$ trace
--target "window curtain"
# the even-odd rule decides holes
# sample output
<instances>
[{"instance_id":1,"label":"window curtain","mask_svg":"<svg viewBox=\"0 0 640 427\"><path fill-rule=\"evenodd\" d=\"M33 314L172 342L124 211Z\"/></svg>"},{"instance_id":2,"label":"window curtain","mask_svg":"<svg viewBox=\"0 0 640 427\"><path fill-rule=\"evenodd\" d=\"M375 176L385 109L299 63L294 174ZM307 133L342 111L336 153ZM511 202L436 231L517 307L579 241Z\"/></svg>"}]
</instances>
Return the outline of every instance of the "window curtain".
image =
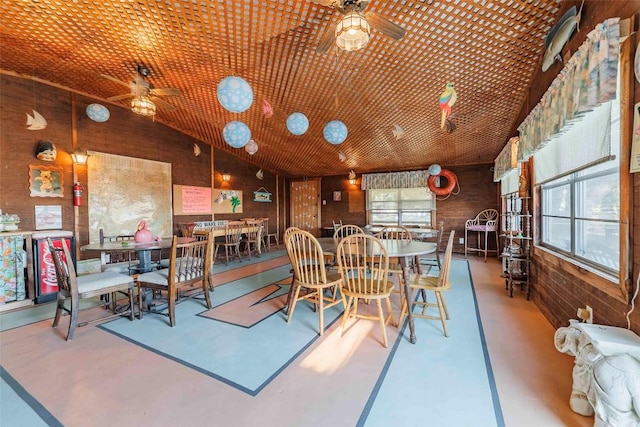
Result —
<instances>
[{"instance_id":1,"label":"window curtain","mask_svg":"<svg viewBox=\"0 0 640 427\"><path fill-rule=\"evenodd\" d=\"M418 171L401 172L385 173L363 174L361 181L361 190L380 189L413 188L426 187L429 176L428 170L422 170Z\"/></svg>"},{"instance_id":2,"label":"window curtain","mask_svg":"<svg viewBox=\"0 0 640 427\"><path fill-rule=\"evenodd\" d=\"M618 68L620 33L619 18L611 18L598 25L588 34L585 42L565 65L562 71L553 82L540 101L519 127L520 139L518 151L518 161L525 161L538 150L543 147L558 134L564 132L571 123L601 104L615 99ZM587 163L593 163L599 159L591 159Z\"/></svg>"},{"instance_id":3,"label":"window curtain","mask_svg":"<svg viewBox=\"0 0 640 427\"><path fill-rule=\"evenodd\" d=\"M517 167L517 154L519 142L519 137L511 137L503 149L495 160L494 167L494 173L493 182L499 182L510 171Z\"/></svg>"},{"instance_id":4,"label":"window curtain","mask_svg":"<svg viewBox=\"0 0 640 427\"><path fill-rule=\"evenodd\" d=\"M500 180L501 184L501 195L505 195L517 192L519 188L520 167L517 166L515 169L512 169L503 175L502 179Z\"/></svg>"},{"instance_id":5,"label":"window curtain","mask_svg":"<svg viewBox=\"0 0 640 427\"><path fill-rule=\"evenodd\" d=\"M618 103L609 102L596 108L583 117L579 125L569 126L567 130L558 136L553 138L541 149L534 154L535 184L541 184L557 177L571 173L590 165L611 158L611 146L612 120L619 124L619 108L614 109L612 103L618 108ZM611 111L617 112L618 118L613 116ZM617 134L619 139L619 130Z\"/></svg>"}]
</instances>

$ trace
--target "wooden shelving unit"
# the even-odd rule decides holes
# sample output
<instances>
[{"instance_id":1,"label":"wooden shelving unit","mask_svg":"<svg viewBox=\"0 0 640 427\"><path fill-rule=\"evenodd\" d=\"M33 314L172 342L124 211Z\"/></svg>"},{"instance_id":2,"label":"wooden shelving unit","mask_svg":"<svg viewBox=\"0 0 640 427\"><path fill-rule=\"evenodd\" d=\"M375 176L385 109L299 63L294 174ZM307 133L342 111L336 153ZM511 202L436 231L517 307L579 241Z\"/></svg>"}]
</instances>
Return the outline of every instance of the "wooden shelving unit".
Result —
<instances>
[{"instance_id":1,"label":"wooden shelving unit","mask_svg":"<svg viewBox=\"0 0 640 427\"><path fill-rule=\"evenodd\" d=\"M526 299L530 299L530 280L531 246L532 242L531 231L530 197L519 197L517 192L502 196L501 235L503 250L501 254L503 269L502 275L505 279L505 287L512 298L514 287L519 287L522 291L527 290Z\"/></svg>"}]
</instances>

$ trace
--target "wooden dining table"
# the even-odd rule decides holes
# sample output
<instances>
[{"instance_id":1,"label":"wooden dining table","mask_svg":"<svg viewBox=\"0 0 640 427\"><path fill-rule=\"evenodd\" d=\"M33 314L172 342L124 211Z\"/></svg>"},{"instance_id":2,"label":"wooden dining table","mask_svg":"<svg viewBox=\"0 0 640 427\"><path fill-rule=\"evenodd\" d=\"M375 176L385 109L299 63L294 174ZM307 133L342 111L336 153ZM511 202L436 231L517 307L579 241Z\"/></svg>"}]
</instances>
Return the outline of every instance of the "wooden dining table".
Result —
<instances>
[{"instance_id":1,"label":"wooden dining table","mask_svg":"<svg viewBox=\"0 0 640 427\"><path fill-rule=\"evenodd\" d=\"M402 265L404 289L404 293L408 310L408 318L410 333L409 341L414 344L417 339L415 334L414 321L411 308L412 306L410 284L410 262L414 257L435 252L437 249L437 244L432 242L411 241L391 239L380 239L384 248L386 249L389 257L397 257ZM337 251L338 240L331 238L317 238L319 242L324 254L330 254L335 255ZM421 265L417 262L417 269Z\"/></svg>"}]
</instances>

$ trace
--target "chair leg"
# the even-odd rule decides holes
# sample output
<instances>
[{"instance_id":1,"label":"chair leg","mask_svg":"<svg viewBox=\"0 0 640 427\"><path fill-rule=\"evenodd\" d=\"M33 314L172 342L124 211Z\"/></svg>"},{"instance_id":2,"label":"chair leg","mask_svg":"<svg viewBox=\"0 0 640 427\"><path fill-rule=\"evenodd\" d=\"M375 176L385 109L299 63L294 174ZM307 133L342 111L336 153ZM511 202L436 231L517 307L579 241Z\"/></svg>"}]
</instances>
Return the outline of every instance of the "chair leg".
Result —
<instances>
[{"instance_id":1,"label":"chair leg","mask_svg":"<svg viewBox=\"0 0 640 427\"><path fill-rule=\"evenodd\" d=\"M209 282L210 278L209 278L204 277L203 280L202 287L205 298L205 301L208 309L212 308L211 302L211 298L209 292L213 288L211 284Z\"/></svg>"},{"instance_id":2,"label":"chair leg","mask_svg":"<svg viewBox=\"0 0 640 427\"><path fill-rule=\"evenodd\" d=\"M379 324L381 329L382 337L383 344L385 348L388 347L385 320L380 299L376 299L376 305L378 313Z\"/></svg>"},{"instance_id":3,"label":"chair leg","mask_svg":"<svg viewBox=\"0 0 640 427\"><path fill-rule=\"evenodd\" d=\"M134 287L130 288L128 292L129 302L129 311L130 309L129 316L129 320L132 321L134 320L134 299L133 295L134 289L132 288Z\"/></svg>"},{"instance_id":4,"label":"chair leg","mask_svg":"<svg viewBox=\"0 0 640 427\"><path fill-rule=\"evenodd\" d=\"M143 289L138 283L138 314L138 318L141 319L143 318Z\"/></svg>"},{"instance_id":5,"label":"chair leg","mask_svg":"<svg viewBox=\"0 0 640 427\"><path fill-rule=\"evenodd\" d=\"M444 294L440 293L440 297L444 310L445 315L447 320L450 320L450 317L444 296Z\"/></svg>"},{"instance_id":6,"label":"chair leg","mask_svg":"<svg viewBox=\"0 0 640 427\"><path fill-rule=\"evenodd\" d=\"M292 284L293 287L295 287L293 295L288 312L287 323L289 323L291 319L298 299L300 291L301 286Z\"/></svg>"},{"instance_id":7,"label":"chair leg","mask_svg":"<svg viewBox=\"0 0 640 427\"><path fill-rule=\"evenodd\" d=\"M58 326L62 313L64 309L64 298L59 294L58 293L57 302L57 306L54 320L52 326L54 328Z\"/></svg>"},{"instance_id":8,"label":"chair leg","mask_svg":"<svg viewBox=\"0 0 640 427\"><path fill-rule=\"evenodd\" d=\"M465 258L467 258L467 254L468 240L468 231L465 227L465 235L464 244L465 254Z\"/></svg>"},{"instance_id":9,"label":"chair leg","mask_svg":"<svg viewBox=\"0 0 640 427\"><path fill-rule=\"evenodd\" d=\"M484 235L484 262L486 262L488 250L488 231L485 230Z\"/></svg>"},{"instance_id":10,"label":"chair leg","mask_svg":"<svg viewBox=\"0 0 640 427\"><path fill-rule=\"evenodd\" d=\"M321 336L323 335L324 327L324 289L318 289L318 299L319 321L319 335Z\"/></svg>"},{"instance_id":11,"label":"chair leg","mask_svg":"<svg viewBox=\"0 0 640 427\"><path fill-rule=\"evenodd\" d=\"M77 325L78 320L79 306L79 302L77 298L70 297L71 302L70 319L68 332L66 340L69 341L73 338L74 332Z\"/></svg>"},{"instance_id":12,"label":"chair leg","mask_svg":"<svg viewBox=\"0 0 640 427\"><path fill-rule=\"evenodd\" d=\"M446 320L445 311L443 306L442 295L440 292L435 292L437 301L440 318L442 324L445 337L449 337L446 325Z\"/></svg>"},{"instance_id":13,"label":"chair leg","mask_svg":"<svg viewBox=\"0 0 640 427\"><path fill-rule=\"evenodd\" d=\"M388 319L386 322L387 323L396 324L395 317L394 318L391 302L389 297L388 297L386 298L385 299L386 303L388 312L389 312Z\"/></svg>"},{"instance_id":14,"label":"chair leg","mask_svg":"<svg viewBox=\"0 0 640 427\"><path fill-rule=\"evenodd\" d=\"M344 310L343 317L341 323L341 336L343 336L347 320L350 315L350 308L353 302L354 297L350 296L349 296Z\"/></svg>"},{"instance_id":15,"label":"chair leg","mask_svg":"<svg viewBox=\"0 0 640 427\"><path fill-rule=\"evenodd\" d=\"M174 327L176 323L175 318L176 296L177 296L174 292L168 291L167 295L168 309L169 318L170 326Z\"/></svg>"}]
</instances>

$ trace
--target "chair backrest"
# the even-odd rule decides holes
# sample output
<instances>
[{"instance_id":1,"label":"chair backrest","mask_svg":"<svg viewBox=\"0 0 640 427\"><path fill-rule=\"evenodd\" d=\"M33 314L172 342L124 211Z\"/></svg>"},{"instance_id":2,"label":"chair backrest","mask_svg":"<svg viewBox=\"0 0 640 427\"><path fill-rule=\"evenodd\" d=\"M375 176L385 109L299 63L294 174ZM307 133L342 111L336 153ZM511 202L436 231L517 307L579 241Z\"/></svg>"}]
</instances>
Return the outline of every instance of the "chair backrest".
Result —
<instances>
[{"instance_id":1,"label":"chair backrest","mask_svg":"<svg viewBox=\"0 0 640 427\"><path fill-rule=\"evenodd\" d=\"M390 292L387 282L389 275L389 259L387 251L379 239L374 236L363 234L353 234L344 238L338 243L337 250L338 268L341 274L343 283L343 290L348 293L373 296L386 294Z\"/></svg>"},{"instance_id":2,"label":"chair backrest","mask_svg":"<svg viewBox=\"0 0 640 427\"><path fill-rule=\"evenodd\" d=\"M332 220L334 231L338 229L339 227L343 226L342 220L341 220L337 222L333 220Z\"/></svg>"},{"instance_id":3,"label":"chair backrest","mask_svg":"<svg viewBox=\"0 0 640 427\"><path fill-rule=\"evenodd\" d=\"M412 241L412 236L408 229L402 226L398 225L392 226L386 226L375 236L381 239L388 239L399 240Z\"/></svg>"},{"instance_id":4,"label":"chair backrest","mask_svg":"<svg viewBox=\"0 0 640 427\"><path fill-rule=\"evenodd\" d=\"M133 241L134 239L134 235L105 235L103 230L102 227L99 231L99 235L100 243L108 242L127 241Z\"/></svg>"},{"instance_id":5,"label":"chair backrest","mask_svg":"<svg viewBox=\"0 0 640 427\"><path fill-rule=\"evenodd\" d=\"M451 286L449 278L450 274L450 270L452 254L454 240L455 230L452 230L450 233L441 269L438 278L438 286L447 289Z\"/></svg>"},{"instance_id":6,"label":"chair backrest","mask_svg":"<svg viewBox=\"0 0 640 427\"><path fill-rule=\"evenodd\" d=\"M188 223L179 223L178 226L180 232L183 237L192 237L195 226L195 222L192 222Z\"/></svg>"},{"instance_id":7,"label":"chair backrest","mask_svg":"<svg viewBox=\"0 0 640 427\"><path fill-rule=\"evenodd\" d=\"M360 227L356 225L348 224L340 227L334 231L333 238L337 242L343 238L353 234L364 234L364 230Z\"/></svg>"},{"instance_id":8,"label":"chair backrest","mask_svg":"<svg viewBox=\"0 0 640 427\"><path fill-rule=\"evenodd\" d=\"M262 229L262 234L265 235L269 234L269 218L264 217L262 218L258 218L262 223L263 231Z\"/></svg>"},{"instance_id":9,"label":"chair backrest","mask_svg":"<svg viewBox=\"0 0 640 427\"><path fill-rule=\"evenodd\" d=\"M310 233L300 229L296 228L294 229L288 229L285 233L286 238L285 242L286 248L294 270L294 276L295 280L303 285L315 285L322 284L327 282L323 251L317 239Z\"/></svg>"},{"instance_id":10,"label":"chair backrest","mask_svg":"<svg viewBox=\"0 0 640 427\"><path fill-rule=\"evenodd\" d=\"M135 251L122 249L122 251L117 251L101 252L101 264L103 265L126 262L138 259L138 253ZM102 227L99 232L100 243L111 242L134 241L134 235L105 235Z\"/></svg>"},{"instance_id":11,"label":"chair backrest","mask_svg":"<svg viewBox=\"0 0 640 427\"><path fill-rule=\"evenodd\" d=\"M440 221L438 222L437 231L437 241L436 239L437 245L437 250L439 251L441 247L443 239L444 231L444 221Z\"/></svg>"},{"instance_id":12,"label":"chair backrest","mask_svg":"<svg viewBox=\"0 0 640 427\"><path fill-rule=\"evenodd\" d=\"M256 242L260 239L263 232L263 220L252 220L246 222L246 239L251 242Z\"/></svg>"},{"instance_id":13,"label":"chair backrest","mask_svg":"<svg viewBox=\"0 0 640 427\"><path fill-rule=\"evenodd\" d=\"M472 219L466 221L465 227L482 226L488 229L494 229L496 225L499 215L498 211L495 209L485 209L476 215L476 217Z\"/></svg>"},{"instance_id":14,"label":"chair backrest","mask_svg":"<svg viewBox=\"0 0 640 427\"><path fill-rule=\"evenodd\" d=\"M50 253L53 259L59 291L68 296L78 294L78 288L75 268L73 264L71 256L67 246L66 239L60 239L61 247L56 247L50 237L47 237L47 241Z\"/></svg>"},{"instance_id":15,"label":"chair backrest","mask_svg":"<svg viewBox=\"0 0 640 427\"><path fill-rule=\"evenodd\" d=\"M178 237L174 235L172 243L168 277L171 282L169 289L176 287L171 285L185 285L197 283L203 280L209 281L211 277L210 273L213 263L212 236L210 235L204 239L178 244Z\"/></svg>"},{"instance_id":16,"label":"chair backrest","mask_svg":"<svg viewBox=\"0 0 640 427\"><path fill-rule=\"evenodd\" d=\"M245 227L245 223L240 221L232 221L227 224L225 228L225 243L234 245L237 244L239 245L241 241L243 229Z\"/></svg>"}]
</instances>

